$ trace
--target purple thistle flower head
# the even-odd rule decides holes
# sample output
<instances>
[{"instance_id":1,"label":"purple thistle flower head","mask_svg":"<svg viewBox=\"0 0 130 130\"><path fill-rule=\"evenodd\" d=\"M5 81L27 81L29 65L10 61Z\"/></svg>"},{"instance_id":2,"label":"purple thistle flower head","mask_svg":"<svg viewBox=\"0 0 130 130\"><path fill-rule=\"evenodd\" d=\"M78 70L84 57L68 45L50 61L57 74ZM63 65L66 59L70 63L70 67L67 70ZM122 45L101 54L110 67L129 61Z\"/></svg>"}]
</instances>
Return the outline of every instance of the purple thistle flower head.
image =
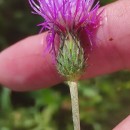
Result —
<instances>
[{"instance_id":1,"label":"purple thistle flower head","mask_svg":"<svg viewBox=\"0 0 130 130\"><path fill-rule=\"evenodd\" d=\"M55 48L54 39L56 34L60 35L61 38L66 38L67 35L70 34L78 39L79 37L80 32L83 30L86 32L90 40L92 40L91 37L92 34L96 27L97 28L98 27L100 19L100 13L97 12L99 8L99 1L94 7L93 5L95 0L29 0L29 2L34 11L32 12L39 15L43 17L45 21L38 26L42 26L41 31L41 32L44 30L49 30L47 38L47 50L49 50L55 54Z\"/></svg>"}]
</instances>

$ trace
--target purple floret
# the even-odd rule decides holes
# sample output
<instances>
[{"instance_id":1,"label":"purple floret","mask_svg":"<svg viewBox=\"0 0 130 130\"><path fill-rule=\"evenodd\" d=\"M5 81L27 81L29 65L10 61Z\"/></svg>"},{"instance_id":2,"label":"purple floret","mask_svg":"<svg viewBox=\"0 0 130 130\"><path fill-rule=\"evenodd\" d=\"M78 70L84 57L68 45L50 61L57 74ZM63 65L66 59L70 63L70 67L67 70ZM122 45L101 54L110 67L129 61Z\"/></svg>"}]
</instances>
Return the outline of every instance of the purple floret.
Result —
<instances>
[{"instance_id":1,"label":"purple floret","mask_svg":"<svg viewBox=\"0 0 130 130\"><path fill-rule=\"evenodd\" d=\"M51 51L51 52L55 53L55 48L54 39L56 34L57 34L64 37L69 33L78 38L79 34L82 31L80 30L85 30L87 34L91 41L91 36L94 30L98 27L100 19L100 13L98 13L99 5L99 1L94 7L93 5L95 0L29 0L29 2L34 11L32 12L39 15L43 17L44 18L44 22L38 25L41 26L42 26L41 31L41 32L45 30L49 30L47 38L47 50Z\"/></svg>"}]
</instances>

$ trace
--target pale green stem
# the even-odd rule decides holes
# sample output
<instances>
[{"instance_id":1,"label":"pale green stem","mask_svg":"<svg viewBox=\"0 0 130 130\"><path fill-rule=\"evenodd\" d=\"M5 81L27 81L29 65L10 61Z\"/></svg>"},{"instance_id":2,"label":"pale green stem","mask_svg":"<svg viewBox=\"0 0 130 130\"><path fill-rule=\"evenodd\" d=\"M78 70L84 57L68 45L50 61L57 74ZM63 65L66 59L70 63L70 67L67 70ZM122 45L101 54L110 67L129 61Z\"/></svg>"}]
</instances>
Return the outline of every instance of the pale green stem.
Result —
<instances>
[{"instance_id":1,"label":"pale green stem","mask_svg":"<svg viewBox=\"0 0 130 130\"><path fill-rule=\"evenodd\" d=\"M74 130L80 130L80 122L79 109L78 94L78 83L77 82L73 82L69 81L70 82L67 82L69 86L70 90L71 98L72 110L73 120L74 126Z\"/></svg>"}]
</instances>

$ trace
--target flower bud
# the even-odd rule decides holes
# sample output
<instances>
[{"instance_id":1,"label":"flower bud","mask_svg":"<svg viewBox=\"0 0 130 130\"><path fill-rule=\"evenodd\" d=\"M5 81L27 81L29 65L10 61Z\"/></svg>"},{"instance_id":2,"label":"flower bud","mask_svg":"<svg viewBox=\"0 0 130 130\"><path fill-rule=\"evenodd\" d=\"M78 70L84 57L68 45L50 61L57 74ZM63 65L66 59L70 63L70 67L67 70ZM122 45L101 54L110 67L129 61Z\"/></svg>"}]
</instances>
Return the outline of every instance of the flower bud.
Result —
<instances>
[{"instance_id":1,"label":"flower bud","mask_svg":"<svg viewBox=\"0 0 130 130\"><path fill-rule=\"evenodd\" d=\"M66 37L61 40L62 44L60 44L60 46L57 57L56 60L57 58L57 66L56 64L58 72L63 76L67 78L67 80L71 81L75 81L79 79L85 67L85 60L84 51L80 44L80 42L76 37L71 35L72 34L68 34Z\"/></svg>"}]
</instances>

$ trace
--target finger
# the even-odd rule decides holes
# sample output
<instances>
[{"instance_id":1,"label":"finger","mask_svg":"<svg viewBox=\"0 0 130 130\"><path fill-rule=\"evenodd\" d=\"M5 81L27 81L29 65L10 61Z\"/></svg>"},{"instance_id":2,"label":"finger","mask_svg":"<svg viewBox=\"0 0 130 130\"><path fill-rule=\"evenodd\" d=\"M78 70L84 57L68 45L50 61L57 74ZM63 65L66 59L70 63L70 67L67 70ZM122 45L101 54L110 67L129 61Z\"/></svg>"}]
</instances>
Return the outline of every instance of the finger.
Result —
<instances>
[{"instance_id":1,"label":"finger","mask_svg":"<svg viewBox=\"0 0 130 130\"><path fill-rule=\"evenodd\" d=\"M130 65L130 60L127 59L130 57L130 43L129 45L130 37L130 21L129 23L130 15L130 1L128 0L125 1L119 1L103 7L104 9L102 16L103 20L102 19L102 24L97 33L96 39L97 43L97 46L94 48L89 57L88 65L89 65L87 70L83 77L84 78L93 77L104 74L114 72L121 69L129 69Z\"/></svg>"},{"instance_id":2,"label":"finger","mask_svg":"<svg viewBox=\"0 0 130 130\"><path fill-rule=\"evenodd\" d=\"M56 70L56 68L52 61L50 54L46 55L46 57L42 57L43 51L43 47L42 43L46 44L46 33L39 35L30 37L22 41L18 42L18 43L2 52L0 56L0 82L5 85L15 90L19 90L19 91L36 89L50 86L54 85L62 81L61 77L59 75ZM116 71L124 68L130 65L128 58L130 55L130 47L129 43L130 37L129 38L130 32L130 25L129 21L130 17L129 5L130 1L119 1L104 7L104 11L102 15L103 19L103 22L99 29L97 33L96 42L97 40L97 45L90 54L88 62L89 67L87 69L83 78L93 77L99 75ZM85 45L86 41L85 36L82 37L84 43Z\"/></svg>"},{"instance_id":3,"label":"finger","mask_svg":"<svg viewBox=\"0 0 130 130\"><path fill-rule=\"evenodd\" d=\"M130 130L130 116L129 116L125 119L112 130Z\"/></svg>"},{"instance_id":4,"label":"finger","mask_svg":"<svg viewBox=\"0 0 130 130\"><path fill-rule=\"evenodd\" d=\"M46 33L35 36L29 37L19 42L7 49L3 51L0 55L0 82L6 86L9 87L14 90L18 90L20 91L38 89L38 88L51 86L55 84L57 84L61 81L60 77L57 72L54 63L53 65L51 54L49 54L43 55L44 46L43 43L46 43Z\"/></svg>"}]
</instances>

